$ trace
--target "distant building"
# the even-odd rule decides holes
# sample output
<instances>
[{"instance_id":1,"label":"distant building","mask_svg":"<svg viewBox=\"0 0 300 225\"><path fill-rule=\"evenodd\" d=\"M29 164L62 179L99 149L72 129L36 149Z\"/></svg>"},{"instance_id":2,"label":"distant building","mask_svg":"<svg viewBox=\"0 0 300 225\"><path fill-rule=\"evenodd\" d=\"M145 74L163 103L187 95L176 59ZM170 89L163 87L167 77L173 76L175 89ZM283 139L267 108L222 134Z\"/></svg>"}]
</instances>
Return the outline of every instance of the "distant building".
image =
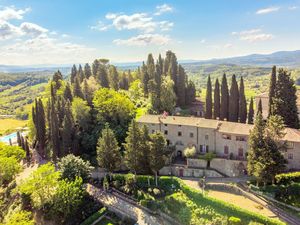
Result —
<instances>
[{"instance_id":1,"label":"distant building","mask_svg":"<svg viewBox=\"0 0 300 225\"><path fill-rule=\"evenodd\" d=\"M256 106L256 110L258 107L258 105L260 98L262 102L262 107L263 117L266 118L268 117L269 103L269 96L267 92L261 94L256 96L255 98ZM298 91L297 94L297 101L298 115L300 119L300 91Z\"/></svg>"},{"instance_id":2,"label":"distant building","mask_svg":"<svg viewBox=\"0 0 300 225\"><path fill-rule=\"evenodd\" d=\"M175 148L174 156L180 157L183 156L183 150L187 147L195 146L198 155L204 154L208 152L212 152L216 153L217 158L212 161L211 167L220 171L229 176L235 176L243 174L246 169L246 163L248 147L248 142L250 131L253 127L253 125L223 121L200 118L192 117L168 116L150 115L144 115L137 121L141 124L147 125L150 133L154 133L155 131L159 131L163 133L167 140L167 145L176 147ZM287 128L285 130L286 134L283 140L287 141L289 147L287 151L283 153L288 162L287 169L300 169L300 131L295 129ZM195 159L194 160L187 161L195 167L201 167L201 163ZM182 169L188 169L186 166ZM183 170L181 174L185 174Z\"/></svg>"}]
</instances>

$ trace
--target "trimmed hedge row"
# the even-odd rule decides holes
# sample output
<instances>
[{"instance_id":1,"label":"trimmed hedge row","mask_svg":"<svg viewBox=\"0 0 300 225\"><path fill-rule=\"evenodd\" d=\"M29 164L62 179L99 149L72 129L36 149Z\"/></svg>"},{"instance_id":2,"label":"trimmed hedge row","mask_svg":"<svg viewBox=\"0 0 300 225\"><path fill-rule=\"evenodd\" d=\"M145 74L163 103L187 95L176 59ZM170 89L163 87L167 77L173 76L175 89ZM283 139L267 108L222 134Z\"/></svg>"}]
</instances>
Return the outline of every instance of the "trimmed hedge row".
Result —
<instances>
[{"instance_id":1,"label":"trimmed hedge row","mask_svg":"<svg viewBox=\"0 0 300 225\"><path fill-rule=\"evenodd\" d=\"M93 214L89 217L83 222L79 225L90 225L100 217L106 213L107 211L106 207L104 207L102 208Z\"/></svg>"},{"instance_id":2,"label":"trimmed hedge row","mask_svg":"<svg viewBox=\"0 0 300 225\"><path fill-rule=\"evenodd\" d=\"M284 185L294 182L300 182L300 172L292 172L288 173L284 173L276 175L275 177L277 184L284 184Z\"/></svg>"}]
</instances>

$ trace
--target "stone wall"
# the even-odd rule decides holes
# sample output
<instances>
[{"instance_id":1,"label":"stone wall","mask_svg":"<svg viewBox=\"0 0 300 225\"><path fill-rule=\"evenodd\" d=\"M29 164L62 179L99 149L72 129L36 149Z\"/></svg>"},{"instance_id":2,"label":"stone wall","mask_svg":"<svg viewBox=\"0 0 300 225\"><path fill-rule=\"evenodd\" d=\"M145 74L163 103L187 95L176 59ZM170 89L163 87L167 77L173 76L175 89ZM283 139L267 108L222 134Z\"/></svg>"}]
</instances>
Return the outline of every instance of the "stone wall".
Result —
<instances>
[{"instance_id":1,"label":"stone wall","mask_svg":"<svg viewBox=\"0 0 300 225\"><path fill-rule=\"evenodd\" d=\"M168 166L164 167L159 171L159 175L168 175L166 176L172 175L180 177L192 177L199 178L204 176L207 177L223 177L222 175L217 172L213 170L207 169L202 169L192 168L177 166Z\"/></svg>"}]
</instances>

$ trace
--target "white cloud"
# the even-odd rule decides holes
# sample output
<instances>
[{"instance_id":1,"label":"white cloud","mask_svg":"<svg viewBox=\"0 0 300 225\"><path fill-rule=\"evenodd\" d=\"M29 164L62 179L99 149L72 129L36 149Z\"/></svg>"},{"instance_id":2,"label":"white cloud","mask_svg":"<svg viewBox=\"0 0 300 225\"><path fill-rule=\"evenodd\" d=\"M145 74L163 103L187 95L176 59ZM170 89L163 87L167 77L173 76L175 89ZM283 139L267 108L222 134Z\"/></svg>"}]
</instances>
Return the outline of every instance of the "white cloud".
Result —
<instances>
[{"instance_id":1,"label":"white cloud","mask_svg":"<svg viewBox=\"0 0 300 225\"><path fill-rule=\"evenodd\" d=\"M105 18L108 19L115 19L117 16L118 15L113 13L110 13L106 14Z\"/></svg>"},{"instance_id":2,"label":"white cloud","mask_svg":"<svg viewBox=\"0 0 300 225\"><path fill-rule=\"evenodd\" d=\"M24 34L34 36L38 36L44 33L47 33L48 31L48 30L36 24L27 22L25 22L20 25L20 29Z\"/></svg>"},{"instance_id":3,"label":"white cloud","mask_svg":"<svg viewBox=\"0 0 300 225\"><path fill-rule=\"evenodd\" d=\"M23 34L21 32L19 28L5 21L0 21L0 40L4 40L14 38L19 36Z\"/></svg>"},{"instance_id":4,"label":"white cloud","mask_svg":"<svg viewBox=\"0 0 300 225\"><path fill-rule=\"evenodd\" d=\"M3 53L0 56L0 62L8 64L44 64L63 63L78 62L78 60L85 60L89 59L94 54L95 50L82 45L75 44L70 42L63 42L59 40L54 38L50 38L47 34L42 34L37 37L29 39L24 41L20 40L15 43L8 45L0 47L0 51Z\"/></svg>"},{"instance_id":5,"label":"white cloud","mask_svg":"<svg viewBox=\"0 0 300 225\"><path fill-rule=\"evenodd\" d=\"M6 7L1 10L0 11L0 20L4 21L13 20L11 19L16 19L20 20L23 19L23 15L31 10L29 9L31 8L27 8L18 10L13 7Z\"/></svg>"},{"instance_id":6,"label":"white cloud","mask_svg":"<svg viewBox=\"0 0 300 225\"><path fill-rule=\"evenodd\" d=\"M112 42L118 45L139 46L144 46L153 44L156 45L164 45L168 44L171 40L168 36L157 34L143 34L127 39L117 39Z\"/></svg>"},{"instance_id":7,"label":"white cloud","mask_svg":"<svg viewBox=\"0 0 300 225\"><path fill-rule=\"evenodd\" d=\"M162 21L160 22L159 23L160 29L163 31L169 31L174 25L174 23L172 22L166 21Z\"/></svg>"},{"instance_id":8,"label":"white cloud","mask_svg":"<svg viewBox=\"0 0 300 225\"><path fill-rule=\"evenodd\" d=\"M268 14L269 13L278 11L280 8L281 7L270 7L266 8L260 9L256 11L256 14Z\"/></svg>"},{"instance_id":9,"label":"white cloud","mask_svg":"<svg viewBox=\"0 0 300 225\"><path fill-rule=\"evenodd\" d=\"M256 42L270 40L274 38L273 34L263 33L261 29L250 29L252 30L247 30L239 32L232 32L232 35L239 36L239 39L245 41L252 42Z\"/></svg>"},{"instance_id":10,"label":"white cloud","mask_svg":"<svg viewBox=\"0 0 300 225\"><path fill-rule=\"evenodd\" d=\"M118 30L140 30L147 33L152 32L155 30L156 24L153 20L152 17L147 16L147 14L145 13L134 13L136 14L128 15L119 15L113 18L113 20L112 25Z\"/></svg>"},{"instance_id":11,"label":"white cloud","mask_svg":"<svg viewBox=\"0 0 300 225\"><path fill-rule=\"evenodd\" d=\"M228 43L223 46L225 48L230 48L234 46L230 43Z\"/></svg>"},{"instance_id":12,"label":"white cloud","mask_svg":"<svg viewBox=\"0 0 300 225\"><path fill-rule=\"evenodd\" d=\"M167 4L162 4L164 5L160 5L156 6L156 10L158 10L153 14L156 15L157 15L157 16L167 12L172 12L173 10L173 8L171 6Z\"/></svg>"},{"instance_id":13,"label":"white cloud","mask_svg":"<svg viewBox=\"0 0 300 225\"><path fill-rule=\"evenodd\" d=\"M104 31L108 30L111 26L112 25L105 25L102 21L98 21L98 23L94 26L90 26L90 29L93 30Z\"/></svg>"},{"instance_id":14,"label":"white cloud","mask_svg":"<svg viewBox=\"0 0 300 225\"><path fill-rule=\"evenodd\" d=\"M201 39L200 42L202 44L206 43L206 39Z\"/></svg>"},{"instance_id":15,"label":"white cloud","mask_svg":"<svg viewBox=\"0 0 300 225\"><path fill-rule=\"evenodd\" d=\"M298 6L291 6L287 8L290 10L294 10L298 9Z\"/></svg>"}]
</instances>

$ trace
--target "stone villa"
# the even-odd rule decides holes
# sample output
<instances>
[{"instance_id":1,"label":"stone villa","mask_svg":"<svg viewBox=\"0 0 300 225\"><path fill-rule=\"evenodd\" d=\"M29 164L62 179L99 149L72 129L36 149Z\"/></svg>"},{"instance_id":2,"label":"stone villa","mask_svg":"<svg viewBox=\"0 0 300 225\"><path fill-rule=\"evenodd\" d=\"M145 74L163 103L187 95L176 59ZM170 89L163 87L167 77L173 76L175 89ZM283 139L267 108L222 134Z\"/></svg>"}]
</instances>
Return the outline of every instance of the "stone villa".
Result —
<instances>
[{"instance_id":1,"label":"stone villa","mask_svg":"<svg viewBox=\"0 0 300 225\"><path fill-rule=\"evenodd\" d=\"M254 125L215 120L193 117L168 116L154 115L143 115L138 121L140 124L144 124L148 126L150 132L160 131L164 134L167 140L167 145L176 147L173 157L182 157L184 148L195 146L198 155L213 151L217 157L211 161L210 167L228 176L238 176L245 173L249 133ZM290 170L300 170L300 131L295 129L286 128L284 140L288 143L289 149L283 153L288 162L287 168ZM187 159L187 163L183 165L177 165L175 169L171 171L174 175L183 176L201 176L200 169L206 167L206 161L198 159ZM213 174L210 176L219 176Z\"/></svg>"}]
</instances>

